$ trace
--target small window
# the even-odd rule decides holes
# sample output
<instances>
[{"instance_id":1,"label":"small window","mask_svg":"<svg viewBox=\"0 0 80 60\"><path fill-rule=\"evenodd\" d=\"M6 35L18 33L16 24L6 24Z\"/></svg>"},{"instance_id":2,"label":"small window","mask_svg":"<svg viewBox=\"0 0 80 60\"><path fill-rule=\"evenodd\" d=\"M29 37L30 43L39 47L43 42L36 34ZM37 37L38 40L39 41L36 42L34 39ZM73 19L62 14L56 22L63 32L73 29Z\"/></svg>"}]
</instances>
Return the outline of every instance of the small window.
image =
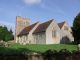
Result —
<instances>
[{"instance_id":1,"label":"small window","mask_svg":"<svg viewBox=\"0 0 80 60\"><path fill-rule=\"evenodd\" d=\"M56 31L53 31L52 33L52 37L56 37Z\"/></svg>"}]
</instances>

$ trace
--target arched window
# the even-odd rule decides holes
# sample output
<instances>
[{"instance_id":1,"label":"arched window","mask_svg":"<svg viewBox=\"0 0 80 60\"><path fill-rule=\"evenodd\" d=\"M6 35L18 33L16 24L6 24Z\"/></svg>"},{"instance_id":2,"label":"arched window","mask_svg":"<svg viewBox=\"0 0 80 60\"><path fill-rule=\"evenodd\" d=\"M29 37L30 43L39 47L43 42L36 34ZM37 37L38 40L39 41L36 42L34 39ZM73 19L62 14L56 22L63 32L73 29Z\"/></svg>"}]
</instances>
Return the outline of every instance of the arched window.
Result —
<instances>
[{"instance_id":1,"label":"arched window","mask_svg":"<svg viewBox=\"0 0 80 60\"><path fill-rule=\"evenodd\" d=\"M63 36L60 42L60 43L65 44L66 43L70 43L70 39L66 36L64 36L64 38Z\"/></svg>"},{"instance_id":2,"label":"arched window","mask_svg":"<svg viewBox=\"0 0 80 60\"><path fill-rule=\"evenodd\" d=\"M52 37L55 37L59 36L59 30L54 30L56 31L52 31Z\"/></svg>"},{"instance_id":3,"label":"arched window","mask_svg":"<svg viewBox=\"0 0 80 60\"><path fill-rule=\"evenodd\" d=\"M52 31L52 37L56 37L56 31Z\"/></svg>"}]
</instances>

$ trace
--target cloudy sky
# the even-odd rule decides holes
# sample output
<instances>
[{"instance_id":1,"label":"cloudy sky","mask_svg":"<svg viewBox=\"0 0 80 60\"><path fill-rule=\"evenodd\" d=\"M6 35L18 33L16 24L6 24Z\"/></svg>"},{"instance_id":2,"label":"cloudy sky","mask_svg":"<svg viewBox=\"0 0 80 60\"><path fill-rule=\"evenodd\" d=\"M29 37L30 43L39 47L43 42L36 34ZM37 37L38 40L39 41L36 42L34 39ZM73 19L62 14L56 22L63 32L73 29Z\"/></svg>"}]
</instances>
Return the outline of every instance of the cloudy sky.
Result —
<instances>
[{"instance_id":1,"label":"cloudy sky","mask_svg":"<svg viewBox=\"0 0 80 60\"><path fill-rule=\"evenodd\" d=\"M16 16L20 16L30 18L31 19L31 23L38 22L36 21L44 22L49 20L52 19L56 20L57 22L61 22L65 20L65 22L66 20L71 27L74 18L80 11L80 0L0 0L0 24L4 24L10 26L15 27L15 24Z\"/></svg>"}]
</instances>

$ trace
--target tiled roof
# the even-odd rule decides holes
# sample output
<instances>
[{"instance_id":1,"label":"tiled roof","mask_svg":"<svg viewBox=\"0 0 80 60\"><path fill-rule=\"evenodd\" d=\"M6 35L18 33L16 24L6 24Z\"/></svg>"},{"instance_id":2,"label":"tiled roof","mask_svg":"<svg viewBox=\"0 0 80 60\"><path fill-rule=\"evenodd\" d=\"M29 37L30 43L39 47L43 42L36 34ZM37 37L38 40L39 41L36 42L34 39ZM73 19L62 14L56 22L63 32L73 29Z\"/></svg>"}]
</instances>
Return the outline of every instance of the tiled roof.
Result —
<instances>
[{"instance_id":1,"label":"tiled roof","mask_svg":"<svg viewBox=\"0 0 80 60\"><path fill-rule=\"evenodd\" d=\"M29 33L34 27L34 26L39 22L35 23L27 27L26 27L22 30L18 36L23 35L25 35Z\"/></svg>"},{"instance_id":2,"label":"tiled roof","mask_svg":"<svg viewBox=\"0 0 80 60\"><path fill-rule=\"evenodd\" d=\"M48 27L53 20L49 20L51 21L48 21L39 25L34 32L35 33L37 33L44 32Z\"/></svg>"},{"instance_id":3,"label":"tiled roof","mask_svg":"<svg viewBox=\"0 0 80 60\"><path fill-rule=\"evenodd\" d=\"M65 23L65 20L64 22L58 23L58 25L60 28L61 29Z\"/></svg>"}]
</instances>

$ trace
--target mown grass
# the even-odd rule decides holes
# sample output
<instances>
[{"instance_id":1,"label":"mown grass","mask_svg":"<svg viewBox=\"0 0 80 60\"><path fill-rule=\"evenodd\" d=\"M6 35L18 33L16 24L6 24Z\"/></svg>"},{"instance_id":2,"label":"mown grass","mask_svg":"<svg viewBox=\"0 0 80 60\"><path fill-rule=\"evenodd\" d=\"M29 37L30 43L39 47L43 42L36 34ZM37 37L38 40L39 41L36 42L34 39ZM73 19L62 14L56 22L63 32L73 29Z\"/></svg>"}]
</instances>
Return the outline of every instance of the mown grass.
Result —
<instances>
[{"instance_id":1,"label":"mown grass","mask_svg":"<svg viewBox=\"0 0 80 60\"><path fill-rule=\"evenodd\" d=\"M3 54L8 53L20 53L25 51L29 53L33 52L37 52L42 53L50 49L53 50L60 51L62 49L66 49L70 51L71 52L75 50L78 50L77 45L73 45L61 44L57 44L47 45L33 44L22 45L18 44L12 44L11 46L6 48L4 47L0 47L0 53L5 53Z\"/></svg>"},{"instance_id":2,"label":"mown grass","mask_svg":"<svg viewBox=\"0 0 80 60\"><path fill-rule=\"evenodd\" d=\"M77 45L73 45L65 44L54 44L46 45L34 44L21 45L19 44L13 44L13 46L12 44L10 48L15 49L23 49L28 50L26 49L37 52L41 52L41 53L46 51L50 49L53 50L60 51L62 49L66 49L70 51L71 53L74 49L75 50L79 49L77 47Z\"/></svg>"}]
</instances>

